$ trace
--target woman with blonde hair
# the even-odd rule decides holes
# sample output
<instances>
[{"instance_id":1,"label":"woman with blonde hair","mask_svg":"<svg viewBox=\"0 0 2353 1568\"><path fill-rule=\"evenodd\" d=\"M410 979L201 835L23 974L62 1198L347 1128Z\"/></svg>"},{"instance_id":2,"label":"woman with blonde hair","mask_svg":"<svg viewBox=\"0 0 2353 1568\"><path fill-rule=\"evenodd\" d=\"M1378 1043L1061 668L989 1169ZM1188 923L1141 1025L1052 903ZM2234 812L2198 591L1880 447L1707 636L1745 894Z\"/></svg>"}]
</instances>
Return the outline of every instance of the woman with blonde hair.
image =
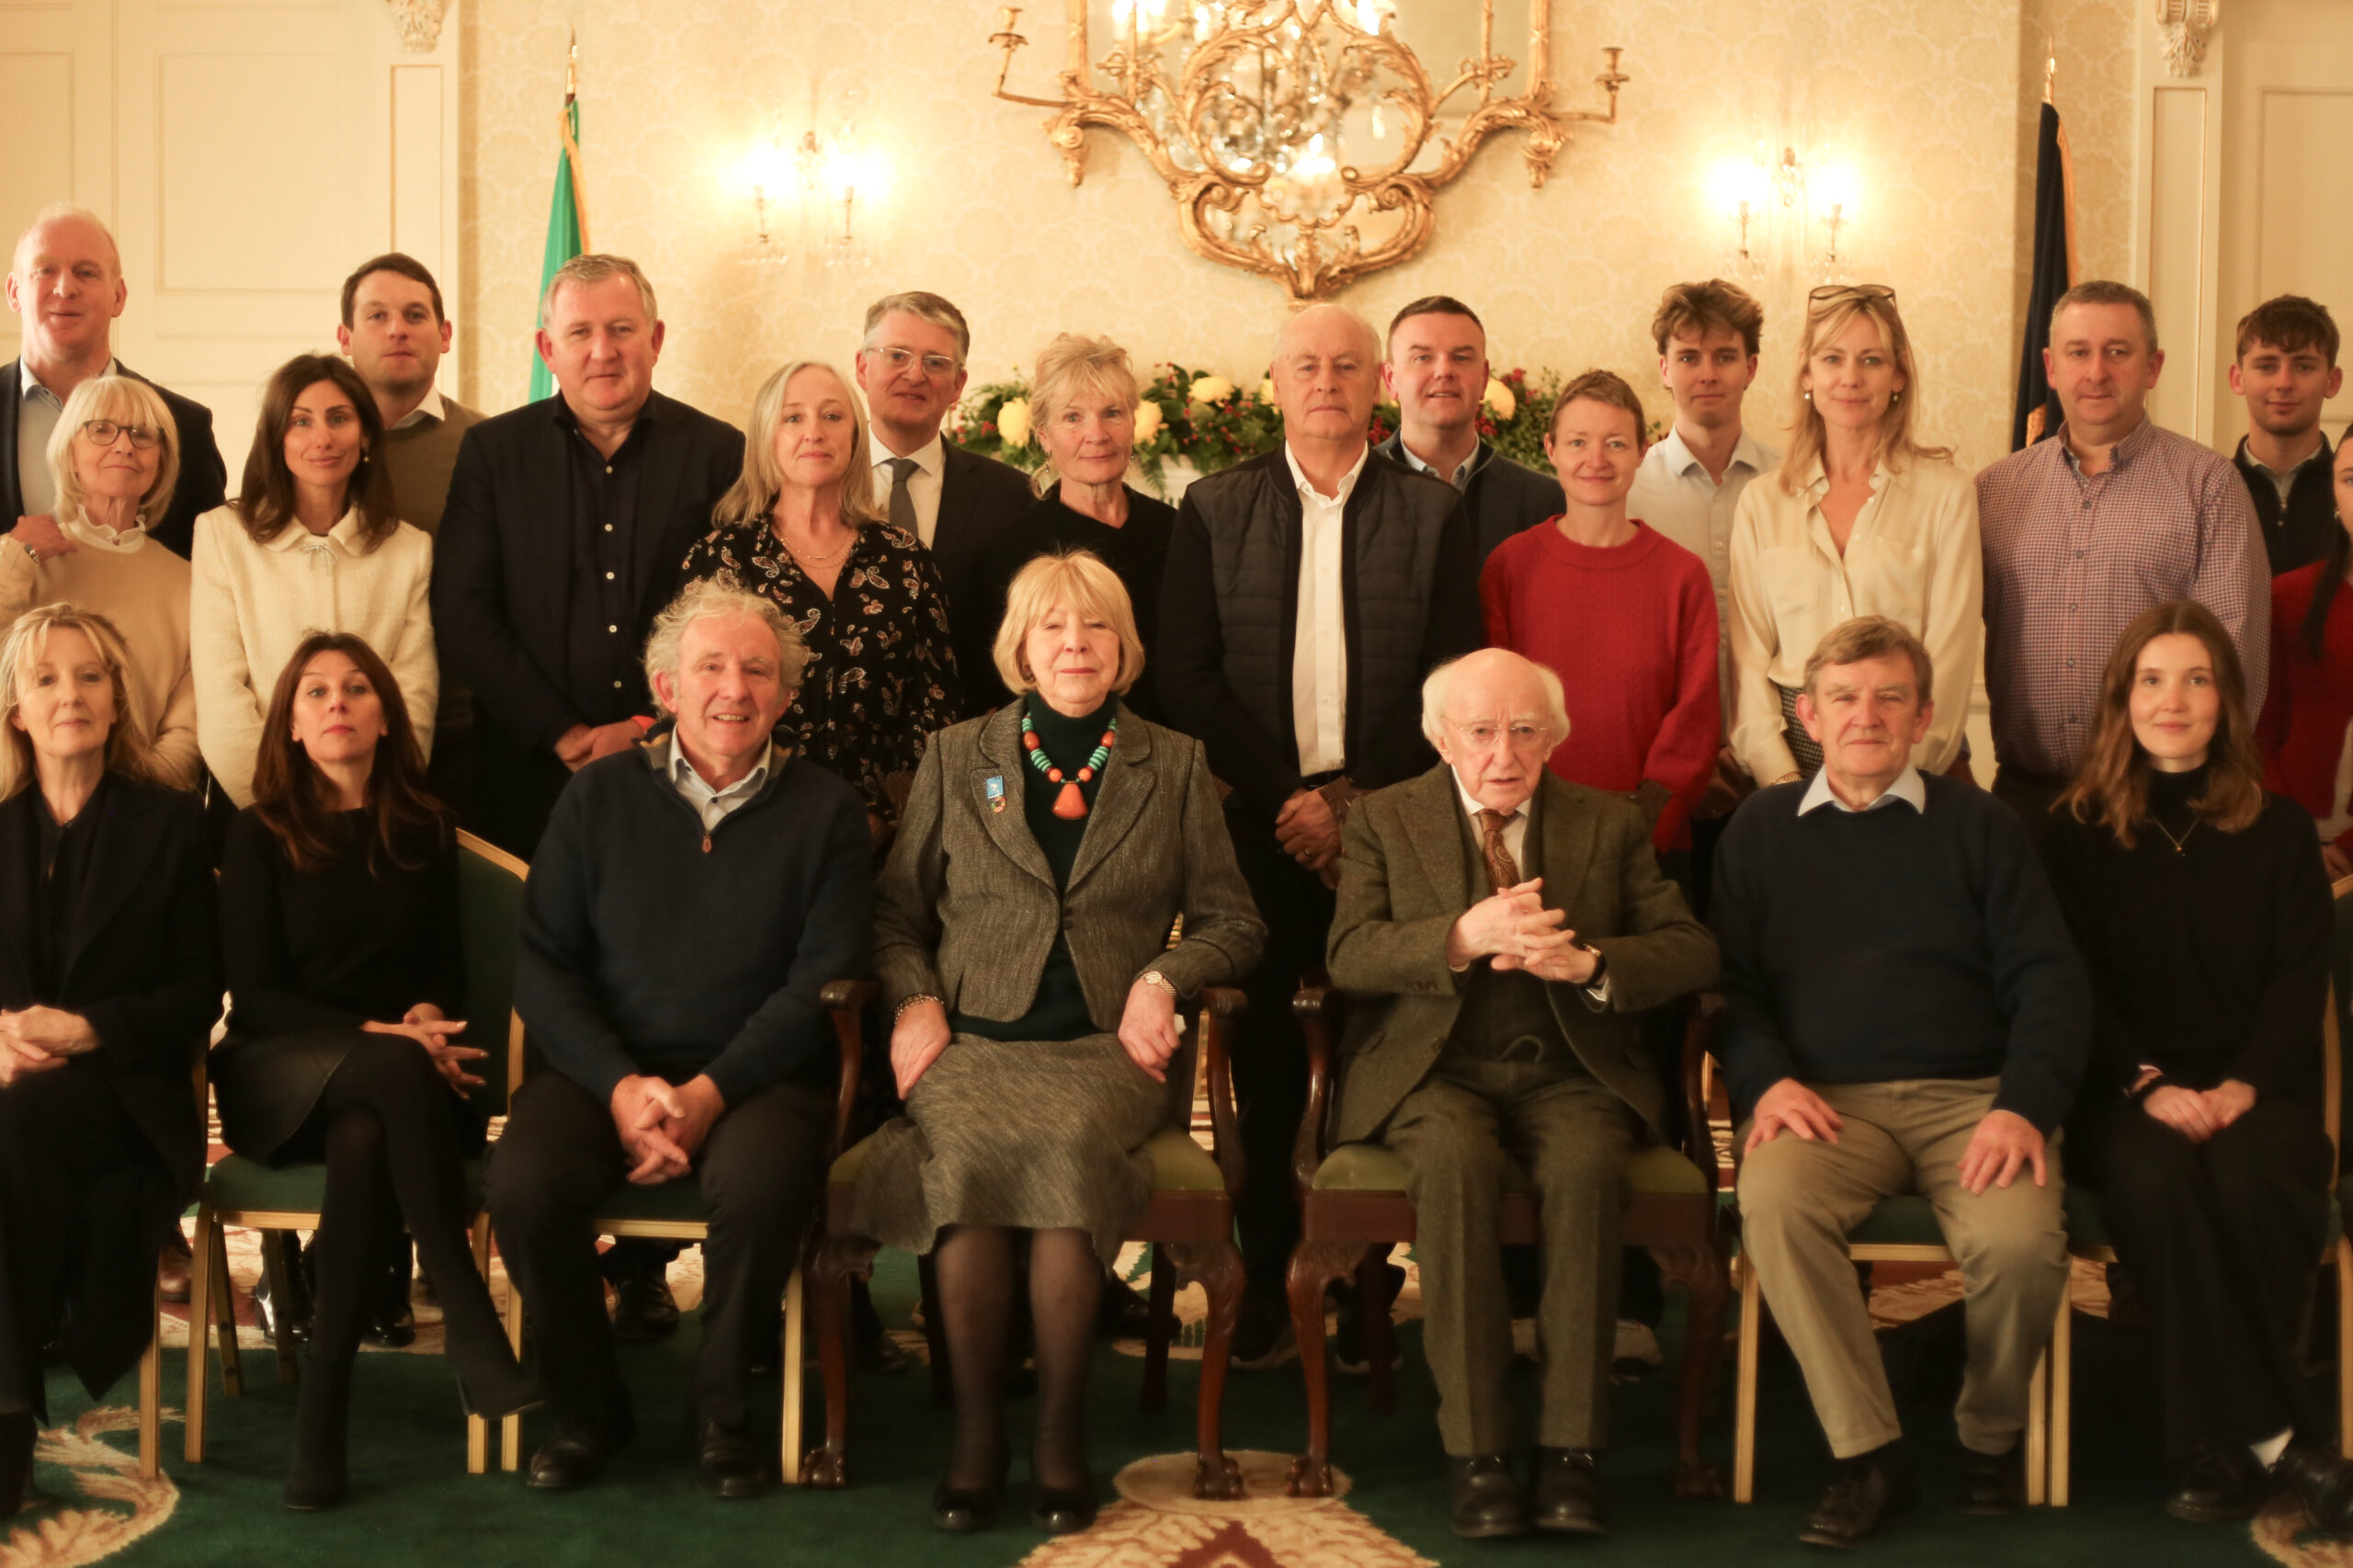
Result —
<instances>
[{"instance_id":1,"label":"woman with blonde hair","mask_svg":"<svg viewBox=\"0 0 2353 1568\"><path fill-rule=\"evenodd\" d=\"M43 1347L62 1340L65 1359L95 1398L127 1373L153 1335L156 1260L204 1170L204 1122L189 1076L221 1004L210 837L196 797L159 784L157 758L130 697L129 651L107 618L61 603L22 614L0 649L0 1518L15 1514L25 1498L38 1422L47 1412Z\"/></svg>"},{"instance_id":2,"label":"woman with blonde hair","mask_svg":"<svg viewBox=\"0 0 2353 1568\"><path fill-rule=\"evenodd\" d=\"M1810 296L1796 384L1800 403L1790 442L1774 479L1747 485L1737 506L1731 548L1732 748L1760 786L1811 776L1822 759L1794 711L1806 659L1827 631L1857 617L1882 615L1905 626L1928 646L1938 676L1931 728L1915 756L1923 772L1953 772L1962 764L1963 731L1983 638L1983 582L1975 487L1947 449L1924 446L1915 437L1920 373L1891 287L1868 284L1815 289Z\"/></svg>"},{"instance_id":3,"label":"woman with blonde hair","mask_svg":"<svg viewBox=\"0 0 2353 1568\"><path fill-rule=\"evenodd\" d=\"M724 577L779 606L804 642L810 659L799 690L778 727L779 736L860 790L877 843L887 840L932 733L954 722L961 702L942 577L931 554L913 535L890 524L872 496L867 417L848 381L830 364L796 359L769 377L754 398L741 476L714 509L714 528L686 555L682 584Z\"/></svg>"},{"instance_id":4,"label":"woman with blonde hair","mask_svg":"<svg viewBox=\"0 0 2353 1568\"><path fill-rule=\"evenodd\" d=\"M190 569L186 560L152 540L148 526L161 520L170 502L179 470L178 434L172 414L154 388L132 377L107 375L85 380L69 396L46 450L55 493L56 540L0 548L0 633L33 606L66 601L128 628L127 699L143 713L161 763L161 783L193 790L202 779L189 636Z\"/></svg>"},{"instance_id":5,"label":"woman with blonde hair","mask_svg":"<svg viewBox=\"0 0 2353 1568\"><path fill-rule=\"evenodd\" d=\"M1103 1274L1152 1192L1148 1139L1190 1106L1190 1085L1166 1070L1178 1047L1177 1000L1249 971L1266 931L1242 880L1202 744L1126 710L1143 654L1126 592L1110 568L1086 552L1034 560L1015 577L994 652L997 670L1022 699L940 733L926 755L877 894L875 960L893 1017L889 1056L907 1112L877 1133L858 1180L850 1230L934 1259L956 1406L949 1465L933 1503L935 1523L951 1531L983 1528L994 1516L1010 1457L1002 1410L1017 1238L1025 1248L1040 1390L1031 1458L1034 1522L1057 1534L1085 1528L1097 1511L1083 1429L1086 1378ZM1222 1358L1227 1345L1214 1330L1204 1356ZM1183 941L1167 945L1181 915Z\"/></svg>"},{"instance_id":6,"label":"woman with blonde hair","mask_svg":"<svg viewBox=\"0 0 2353 1568\"><path fill-rule=\"evenodd\" d=\"M1005 593L1020 568L1038 556L1085 550L1109 565L1127 591L1146 653L1154 646L1162 573L1176 509L1129 484L1143 401L1126 350L1109 339L1064 333L1040 352L1032 376L1029 396L1030 434L1047 456L1036 477L1040 499L983 552L973 580L984 600L974 614L961 617L967 641L959 650L959 662L975 706L1010 701L1014 690L995 676L990 650L1005 608ZM1125 700L1131 710L1155 720L1159 712L1148 661L1145 671Z\"/></svg>"},{"instance_id":7,"label":"woman with blonde hair","mask_svg":"<svg viewBox=\"0 0 2353 1568\"><path fill-rule=\"evenodd\" d=\"M2174 1472L2165 1511L2193 1523L2245 1518L2281 1485L2301 1498L2323 1531L2353 1529L2353 1466L2318 1441L2298 1370L2297 1324L2327 1230L2334 1158L2324 1119L2324 1025L2336 915L2305 809L2264 789L2239 656L2219 618L2193 600L2154 607L2126 628L2105 668L2090 745L2076 778L2058 801L2045 851L2052 881L2092 980L2097 1004L2090 1067L2065 1139L2070 1180L2097 1191L2116 1253L2156 1318L2165 1457Z\"/></svg>"}]
</instances>

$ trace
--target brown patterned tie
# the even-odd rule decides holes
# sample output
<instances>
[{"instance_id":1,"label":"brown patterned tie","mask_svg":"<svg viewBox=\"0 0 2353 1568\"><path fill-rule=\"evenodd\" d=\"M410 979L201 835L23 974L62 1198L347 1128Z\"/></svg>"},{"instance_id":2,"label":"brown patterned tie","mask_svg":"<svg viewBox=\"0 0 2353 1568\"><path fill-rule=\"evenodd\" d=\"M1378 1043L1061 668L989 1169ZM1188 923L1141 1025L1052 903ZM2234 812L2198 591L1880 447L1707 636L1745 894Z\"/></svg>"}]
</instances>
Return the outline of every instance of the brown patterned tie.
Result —
<instances>
[{"instance_id":1,"label":"brown patterned tie","mask_svg":"<svg viewBox=\"0 0 2353 1568\"><path fill-rule=\"evenodd\" d=\"M1476 815L1483 833L1483 852L1492 892L1501 892L1521 881L1519 870L1505 841L1505 832L1515 816L1483 808Z\"/></svg>"}]
</instances>

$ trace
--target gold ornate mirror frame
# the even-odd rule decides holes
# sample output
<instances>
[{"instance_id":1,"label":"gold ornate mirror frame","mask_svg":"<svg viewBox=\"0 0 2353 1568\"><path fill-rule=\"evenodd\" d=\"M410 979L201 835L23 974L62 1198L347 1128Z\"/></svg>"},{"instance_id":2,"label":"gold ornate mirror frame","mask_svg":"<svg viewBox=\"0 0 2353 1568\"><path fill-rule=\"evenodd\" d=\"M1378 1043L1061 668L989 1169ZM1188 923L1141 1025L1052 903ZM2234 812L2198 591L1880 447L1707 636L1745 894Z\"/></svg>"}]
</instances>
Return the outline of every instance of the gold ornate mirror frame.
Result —
<instances>
[{"instance_id":1,"label":"gold ornate mirror frame","mask_svg":"<svg viewBox=\"0 0 2353 1568\"><path fill-rule=\"evenodd\" d=\"M1463 0L1112 0L1114 46L1098 64L1090 61L1088 0L1067 0L1067 49L1056 99L1006 91L1014 54L1029 41L1014 29L1022 6L1006 6L989 43L1004 51L995 94L1008 102L1054 110L1043 123L1074 187L1084 179L1088 129L1124 131L1169 187L1186 245L1210 260L1279 280L1296 304L1328 298L1359 278L1413 257L1432 237L1436 193L1454 178L1491 132L1522 130L1531 187L1541 187L1574 122L1616 123L1621 50L1605 48L1607 110L1555 108L1550 70L1550 0L1531 0L1527 84L1518 97L1496 96L1518 62L1493 51L1495 0L1480 0L1479 51L1440 89L1415 52L1394 36L1396 5L1458 6ZM1369 118L1371 138L1396 149L1375 165L1350 162L1343 121L1358 109ZM1458 129L1440 134L1439 115L1461 94L1472 95ZM1434 162L1414 168L1436 136ZM1365 218L1387 215L1369 239ZM1098 68L1113 84L1108 91L1096 85Z\"/></svg>"}]
</instances>

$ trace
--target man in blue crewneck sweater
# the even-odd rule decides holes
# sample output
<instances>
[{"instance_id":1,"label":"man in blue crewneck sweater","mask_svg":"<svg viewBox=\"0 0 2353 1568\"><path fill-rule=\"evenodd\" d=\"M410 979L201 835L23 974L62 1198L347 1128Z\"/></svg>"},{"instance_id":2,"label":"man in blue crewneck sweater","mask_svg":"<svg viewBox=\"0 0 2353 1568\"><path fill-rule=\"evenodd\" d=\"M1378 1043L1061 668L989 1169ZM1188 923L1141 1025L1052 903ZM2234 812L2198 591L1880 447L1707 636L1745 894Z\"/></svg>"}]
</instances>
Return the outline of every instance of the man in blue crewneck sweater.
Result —
<instances>
[{"instance_id":1,"label":"man in blue crewneck sweater","mask_svg":"<svg viewBox=\"0 0 2353 1568\"><path fill-rule=\"evenodd\" d=\"M1801 1533L1806 1543L1849 1548L1873 1540L1885 1515L1911 1500L1912 1478L1894 1404L1847 1251L1846 1234L1884 1198L1916 1192L1932 1205L1967 1286L1968 1368L1955 1414L1966 1454L1961 1506L1973 1513L2006 1513L2024 1500L2023 1441L2032 1369L2045 1345L2067 1274L2056 1140L2083 1072L2093 1011L2087 981L2023 825L1991 796L1956 779L1923 777L1909 759L1933 719L1929 654L1900 623L1872 616L1835 628L1809 660L1798 713L1825 757L1814 780L1762 789L1740 809L1719 847L1711 915L1722 950L1728 1017L1722 1055L1737 1117L1744 1248L1801 1368L1841 1471Z\"/></svg>"},{"instance_id":2,"label":"man in blue crewneck sweater","mask_svg":"<svg viewBox=\"0 0 2353 1568\"><path fill-rule=\"evenodd\" d=\"M768 1334L818 1192L838 1060L822 987L870 968L871 849L864 803L850 785L769 737L797 688L807 655L775 605L720 582L693 585L655 619L644 658L650 687L676 728L580 768L557 801L530 870L517 961L515 997L540 1066L517 1091L490 1169L488 1199L502 1254L538 1327L540 1372L556 1429L531 1460L528 1483L544 1491L586 1485L635 1426L604 1309L592 1220L619 1184L697 1179L708 1208L702 1345L692 1375L692 1423L701 1486L720 1498L756 1496L763 1487L762 1445L747 1430L746 1391L755 1338Z\"/></svg>"}]
</instances>

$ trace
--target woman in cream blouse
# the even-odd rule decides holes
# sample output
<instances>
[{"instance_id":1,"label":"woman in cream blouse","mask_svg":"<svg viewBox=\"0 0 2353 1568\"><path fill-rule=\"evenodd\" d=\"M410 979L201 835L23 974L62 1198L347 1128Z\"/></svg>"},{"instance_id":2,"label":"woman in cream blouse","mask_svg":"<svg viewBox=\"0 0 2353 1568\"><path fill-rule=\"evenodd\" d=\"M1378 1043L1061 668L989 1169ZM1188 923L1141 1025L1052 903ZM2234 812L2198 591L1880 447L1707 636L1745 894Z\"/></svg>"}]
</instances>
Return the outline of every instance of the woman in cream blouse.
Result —
<instances>
[{"instance_id":1,"label":"woman in cream blouse","mask_svg":"<svg viewBox=\"0 0 2353 1568\"><path fill-rule=\"evenodd\" d=\"M1878 284L1817 289L1810 298L1798 383L1802 402L1791 441L1777 475L1748 485L1738 505L1731 546L1731 650L1734 687L1732 747L1760 785L1805 777L1820 766L1821 756L1796 718L1794 701L1809 655L1827 631L1859 615L1895 619L1927 643L1936 671L1933 723L1914 756L1923 772L1948 772L1960 763L1970 695L1981 652L1983 581L1975 488L1947 449L1925 448L1913 439L1918 375L1893 290Z\"/></svg>"},{"instance_id":2,"label":"woman in cream blouse","mask_svg":"<svg viewBox=\"0 0 2353 1568\"><path fill-rule=\"evenodd\" d=\"M266 703L288 658L311 631L348 632L363 637L397 676L421 746L429 756L439 678L427 604L432 540L424 531L399 520L381 454L383 434L374 400L347 364L330 356L302 355L281 366L265 389L261 414L236 501L200 517L195 524L189 624L195 667L197 731L205 764L236 806L248 806Z\"/></svg>"}]
</instances>

